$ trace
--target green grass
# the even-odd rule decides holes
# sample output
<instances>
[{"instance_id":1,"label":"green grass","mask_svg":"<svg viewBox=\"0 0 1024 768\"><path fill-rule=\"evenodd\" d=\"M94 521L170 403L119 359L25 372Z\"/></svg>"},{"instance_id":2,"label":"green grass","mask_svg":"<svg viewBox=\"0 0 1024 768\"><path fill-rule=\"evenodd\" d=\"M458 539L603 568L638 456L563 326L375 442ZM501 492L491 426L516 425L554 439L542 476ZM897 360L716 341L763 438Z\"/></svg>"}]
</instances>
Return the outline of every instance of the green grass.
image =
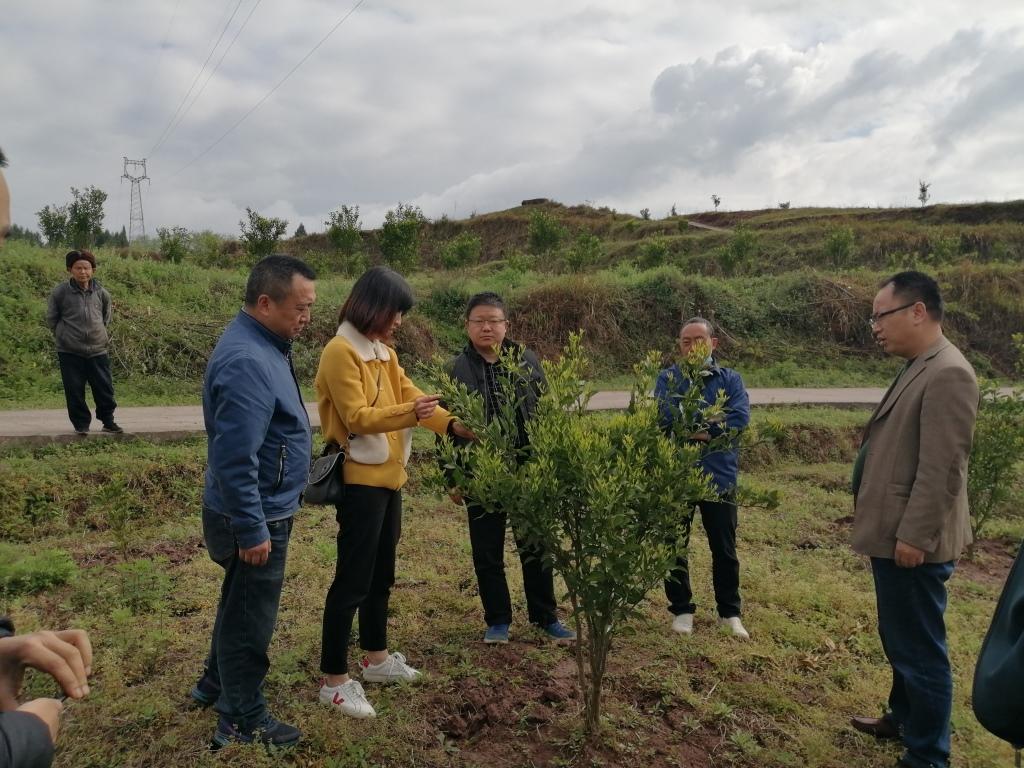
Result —
<instances>
[{"instance_id":1,"label":"green grass","mask_svg":"<svg viewBox=\"0 0 1024 768\"><path fill-rule=\"evenodd\" d=\"M390 644L428 673L423 683L392 688L368 686L379 717L369 722L344 719L315 702L322 601L333 574L335 526L332 509L302 509L297 519L265 692L276 715L303 728L305 740L292 755L272 760L256 749L234 748L216 757L205 751L216 717L185 706L185 696L205 654L221 573L200 546L199 500L206 443L198 439L158 446L129 442L5 449L0 469L0 523L18 559L47 549L69 552L78 574L35 593L0 594L0 610L12 613L22 632L40 627L81 626L89 630L97 650L91 696L68 707L57 766L219 765L388 766L651 765L819 766L886 765L896 761L895 748L855 734L845 725L851 714L879 712L888 684L887 667L877 638L870 574L865 562L848 549L848 448L836 463L814 463L809 453L791 453L748 474L750 483L780 489L783 503L777 511L742 510L739 536L745 620L754 637L744 645L718 633L712 622L709 555L701 529L694 532L691 556L699 612L694 636L684 639L669 633L663 595L655 589L613 650L608 680L605 735L595 749L580 744L569 652L545 644L526 626L519 568L507 569L515 605L514 642L505 648L486 648L463 511L423 490L418 470L407 488L402 540L390 624ZM956 681L954 763L982 768L1010 764L1010 749L982 731L969 710L972 668L998 592L997 581L978 578L964 565L951 582L948 624ZM757 414L818 435L847 434L864 414L824 409L775 409ZM26 689L33 695L52 695L53 681L30 673ZM481 725L468 739L449 736L456 716ZM1019 540L1024 522L1007 520L1000 533ZM431 442L425 432L415 443L418 453Z\"/></svg>"},{"instance_id":2,"label":"green grass","mask_svg":"<svg viewBox=\"0 0 1024 768\"><path fill-rule=\"evenodd\" d=\"M878 273L851 274L845 288L830 277L808 273L726 279L696 276L671 266L650 270L619 268L583 276L522 273L523 285L506 293L512 306L513 336L526 340L545 357L557 354L569 333L582 328L595 379L613 386L649 349L672 353L679 317L712 312L722 326L722 360L742 372L749 386L881 386L890 379L897 364L881 356L870 342L864 322ZM240 272L131 260L101 253L99 274L115 298L111 356L117 397L121 405L185 404L198 402L204 365L221 331L238 309L245 277ZM15 244L6 255L9 277L0 296L0 367L3 373L0 408L62 407L63 396L51 338L43 323L46 295L63 274L55 264L43 265L53 252ZM942 275L951 286L949 332L984 376L1005 377L1018 355L1006 329L1024 323L1024 272L1012 266L952 269ZM412 279L421 301L407 319L398 344L406 368L415 374L416 364L436 354L451 355L464 344L460 315L467 298L478 289L501 287L485 277L421 273ZM321 348L335 331L335 312L352 283L347 277L320 279L313 325L295 345L296 369L308 397Z\"/></svg>"}]
</instances>

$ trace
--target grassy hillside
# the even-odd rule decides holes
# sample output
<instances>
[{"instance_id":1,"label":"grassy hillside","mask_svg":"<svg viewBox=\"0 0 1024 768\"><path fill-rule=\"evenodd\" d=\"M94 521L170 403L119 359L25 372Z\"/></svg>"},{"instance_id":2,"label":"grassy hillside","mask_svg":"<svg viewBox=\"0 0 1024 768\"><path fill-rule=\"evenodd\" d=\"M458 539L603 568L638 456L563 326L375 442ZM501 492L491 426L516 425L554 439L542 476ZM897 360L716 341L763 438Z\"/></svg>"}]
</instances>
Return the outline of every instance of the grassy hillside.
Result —
<instances>
[{"instance_id":1,"label":"grassy hillside","mask_svg":"<svg viewBox=\"0 0 1024 768\"><path fill-rule=\"evenodd\" d=\"M403 328L399 349L407 366L434 354L450 354L462 344L461 312L467 298L477 290L498 290L511 301L512 334L548 355L561 347L570 332L583 328L597 378L610 383L650 348L670 353L679 319L698 313L713 317L722 327L722 356L756 386L883 384L897 367L874 348L865 321L878 280L898 268L918 265L938 275L950 306L948 333L965 348L981 374L1009 376L1018 357L1010 337L1024 322L1024 202L898 210L804 209L719 213L651 220L586 207L530 206L456 222L445 220L422 225L418 269L410 274L419 302ZM97 275L112 293L116 305L112 350L115 382L121 404L194 402L207 357L220 331L241 305L246 259L234 241L215 246L216 256L167 264L157 254L134 250L100 251ZM65 278L62 252L13 243L2 253L7 272L0 298L0 407L59 407L63 401L50 337L43 324L46 298L53 285ZM300 380L310 385L320 350L334 330L337 310L353 280L343 274L351 262L332 250L323 234L281 242L280 249L308 258L321 273L313 327L296 347ZM481 239L476 261L453 271L435 268L439 254L452 239L467 231ZM559 243L539 246L531 234L539 217L546 218ZM363 233L369 261L380 260L376 232ZM727 231L698 230L687 222L698 222Z\"/></svg>"},{"instance_id":2,"label":"grassy hillside","mask_svg":"<svg viewBox=\"0 0 1024 768\"><path fill-rule=\"evenodd\" d=\"M778 511L742 510L739 536L745 619L753 640L742 644L718 633L711 620L710 562L702 531L695 531L691 558L699 610L695 635L685 639L670 633L663 595L655 589L615 648L608 676L605 737L594 750L582 745L576 715L579 705L569 651L548 645L525 624L519 568L508 568L515 609L512 644L486 647L463 511L422 489L418 464L407 490L398 575L389 624L391 644L427 673L423 683L392 688L367 686L379 718L367 722L345 719L316 702L322 601L333 573L335 525L331 509L304 509L297 518L266 693L275 714L302 727L306 738L286 764L325 768L348 766L508 766L547 765L748 766L828 768L895 763L896 747L856 734L846 725L850 714L879 712L888 684L888 670L878 641L870 571L848 548L850 504L846 485L858 414L796 409L781 414L795 435L815 435L747 462L750 482L780 490L783 504ZM72 624L89 629L96 647L91 696L68 706L57 766L147 766L280 765L257 749L233 748L216 757L205 751L216 716L186 706L187 689L201 669L221 576L201 546L199 512L205 441L156 446L123 440L3 451L0 474L0 612L10 612L23 630ZM950 584L949 632L955 679L953 759L957 765L987 768L1010 764L1010 748L984 732L971 715L969 698L972 669L1017 541L1024 532L1018 519L1004 523L975 563L962 562ZM52 681L30 673L26 685L32 695L52 695ZM417 439L417 456L431 439Z\"/></svg>"}]
</instances>

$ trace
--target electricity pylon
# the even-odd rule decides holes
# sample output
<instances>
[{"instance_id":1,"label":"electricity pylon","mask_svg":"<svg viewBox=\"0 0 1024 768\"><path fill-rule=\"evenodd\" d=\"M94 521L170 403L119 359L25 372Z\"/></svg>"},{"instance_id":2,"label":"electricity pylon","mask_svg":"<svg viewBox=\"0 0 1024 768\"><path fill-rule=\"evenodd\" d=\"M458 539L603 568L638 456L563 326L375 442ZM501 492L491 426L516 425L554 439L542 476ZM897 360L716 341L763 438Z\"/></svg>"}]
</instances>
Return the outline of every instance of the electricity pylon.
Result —
<instances>
[{"instance_id":1,"label":"electricity pylon","mask_svg":"<svg viewBox=\"0 0 1024 768\"><path fill-rule=\"evenodd\" d=\"M146 160L130 160L124 156L124 170L122 180L127 179L131 181L131 198L130 219L128 237L129 242L133 242L139 237L145 237L145 229L141 193L141 180L151 181L146 172ZM141 167L141 175L137 174Z\"/></svg>"}]
</instances>

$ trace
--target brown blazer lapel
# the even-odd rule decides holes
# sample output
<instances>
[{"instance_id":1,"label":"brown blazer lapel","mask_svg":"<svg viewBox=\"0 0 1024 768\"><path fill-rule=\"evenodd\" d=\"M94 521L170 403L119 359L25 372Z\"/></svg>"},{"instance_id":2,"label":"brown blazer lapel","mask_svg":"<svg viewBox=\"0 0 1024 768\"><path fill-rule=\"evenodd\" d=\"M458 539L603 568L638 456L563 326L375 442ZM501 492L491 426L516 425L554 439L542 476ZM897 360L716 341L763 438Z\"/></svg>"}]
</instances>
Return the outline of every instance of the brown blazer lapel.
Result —
<instances>
[{"instance_id":1,"label":"brown blazer lapel","mask_svg":"<svg viewBox=\"0 0 1024 768\"><path fill-rule=\"evenodd\" d=\"M876 410L868 424L881 418L890 411L900 396L910 383L926 370L930 360L936 356L939 352L951 343L942 336L934 345L916 359L906 371L899 377L894 386Z\"/></svg>"}]
</instances>

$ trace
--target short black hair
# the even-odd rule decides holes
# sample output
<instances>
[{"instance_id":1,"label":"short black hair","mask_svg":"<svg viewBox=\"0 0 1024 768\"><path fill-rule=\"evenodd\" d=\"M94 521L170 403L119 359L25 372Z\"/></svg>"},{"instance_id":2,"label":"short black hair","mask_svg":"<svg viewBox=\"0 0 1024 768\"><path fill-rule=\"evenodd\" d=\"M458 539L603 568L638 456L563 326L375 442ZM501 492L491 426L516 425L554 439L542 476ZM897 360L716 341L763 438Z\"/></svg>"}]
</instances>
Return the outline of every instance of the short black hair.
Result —
<instances>
[{"instance_id":1,"label":"short black hair","mask_svg":"<svg viewBox=\"0 0 1024 768\"><path fill-rule=\"evenodd\" d=\"M0 168L6 167L8 163L7 158L1 147L0 149Z\"/></svg>"},{"instance_id":2,"label":"short black hair","mask_svg":"<svg viewBox=\"0 0 1024 768\"><path fill-rule=\"evenodd\" d=\"M246 306L254 307L261 295L266 295L275 302L283 301L291 292L294 274L298 274L307 279L316 280L316 272L300 259L285 255L275 254L263 258L252 268L247 281L244 299Z\"/></svg>"},{"instance_id":3,"label":"short black hair","mask_svg":"<svg viewBox=\"0 0 1024 768\"><path fill-rule=\"evenodd\" d=\"M465 312L465 318L468 318L473 309L479 306L490 306L499 309L507 316L507 311L504 301L500 295L494 292L486 291L473 295L468 301Z\"/></svg>"},{"instance_id":4,"label":"short black hair","mask_svg":"<svg viewBox=\"0 0 1024 768\"><path fill-rule=\"evenodd\" d=\"M710 337L715 337L715 329L713 323L709 320L700 316L694 316L684 322L680 327L680 331L687 326L693 324L701 324L705 326Z\"/></svg>"},{"instance_id":5,"label":"short black hair","mask_svg":"<svg viewBox=\"0 0 1024 768\"><path fill-rule=\"evenodd\" d=\"M370 335L384 331L390 324L396 314L408 312L414 306L414 296L410 284L399 274L386 266L375 266L363 273L353 286L339 313L339 324L348 321L363 335Z\"/></svg>"},{"instance_id":6,"label":"short black hair","mask_svg":"<svg viewBox=\"0 0 1024 768\"><path fill-rule=\"evenodd\" d=\"M898 273L883 281L879 286L880 290L891 284L893 288L893 294L904 301L923 303L930 317L937 322L941 322L944 315L944 303L937 282L927 274L911 270Z\"/></svg>"}]
</instances>

